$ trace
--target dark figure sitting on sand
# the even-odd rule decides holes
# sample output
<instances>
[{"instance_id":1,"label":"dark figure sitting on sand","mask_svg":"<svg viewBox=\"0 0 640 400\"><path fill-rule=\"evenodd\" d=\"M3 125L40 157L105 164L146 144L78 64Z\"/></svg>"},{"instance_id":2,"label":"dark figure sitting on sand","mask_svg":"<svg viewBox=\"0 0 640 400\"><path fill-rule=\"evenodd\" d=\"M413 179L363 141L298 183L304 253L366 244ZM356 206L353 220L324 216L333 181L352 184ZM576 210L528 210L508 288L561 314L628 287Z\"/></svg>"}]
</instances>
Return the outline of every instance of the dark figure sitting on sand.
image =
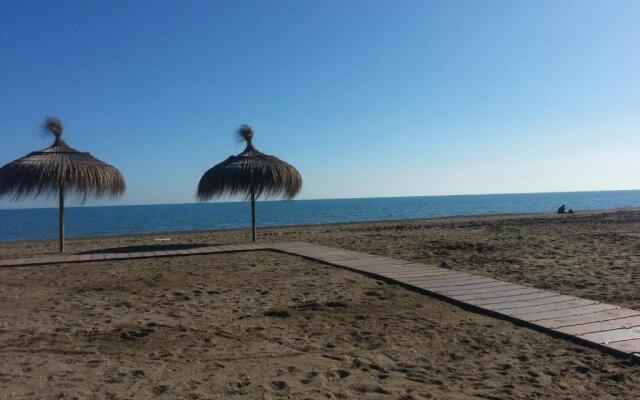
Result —
<instances>
[{"instance_id":1,"label":"dark figure sitting on sand","mask_svg":"<svg viewBox=\"0 0 640 400\"><path fill-rule=\"evenodd\" d=\"M563 205L558 209L557 213L560 214L565 214L566 210L566 206L564 205Z\"/></svg>"}]
</instances>

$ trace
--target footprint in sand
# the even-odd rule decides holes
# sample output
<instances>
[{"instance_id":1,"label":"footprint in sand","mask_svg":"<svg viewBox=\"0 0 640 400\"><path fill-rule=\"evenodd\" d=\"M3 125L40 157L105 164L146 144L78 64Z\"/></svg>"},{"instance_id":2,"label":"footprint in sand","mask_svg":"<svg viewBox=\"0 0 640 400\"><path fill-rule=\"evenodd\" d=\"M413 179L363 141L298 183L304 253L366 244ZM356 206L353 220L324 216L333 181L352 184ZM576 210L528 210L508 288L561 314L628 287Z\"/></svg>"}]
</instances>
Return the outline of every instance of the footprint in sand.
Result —
<instances>
[{"instance_id":1,"label":"footprint in sand","mask_svg":"<svg viewBox=\"0 0 640 400\"><path fill-rule=\"evenodd\" d=\"M288 318L291 316L290 315L287 311L275 310L269 310L265 312L264 311L263 315L269 317L284 318Z\"/></svg>"},{"instance_id":2,"label":"footprint in sand","mask_svg":"<svg viewBox=\"0 0 640 400\"><path fill-rule=\"evenodd\" d=\"M249 378L245 376L241 376L237 381L232 381L226 382L227 391L231 394L247 394L247 389L251 382Z\"/></svg>"},{"instance_id":3,"label":"footprint in sand","mask_svg":"<svg viewBox=\"0 0 640 400\"><path fill-rule=\"evenodd\" d=\"M304 378L299 381L303 384L307 384L311 383L313 379L317 377L320 374L316 371L311 371L307 373Z\"/></svg>"},{"instance_id":4,"label":"footprint in sand","mask_svg":"<svg viewBox=\"0 0 640 400\"><path fill-rule=\"evenodd\" d=\"M272 381L271 384L274 389L279 390L283 390L287 388L288 386L287 382L283 381Z\"/></svg>"}]
</instances>

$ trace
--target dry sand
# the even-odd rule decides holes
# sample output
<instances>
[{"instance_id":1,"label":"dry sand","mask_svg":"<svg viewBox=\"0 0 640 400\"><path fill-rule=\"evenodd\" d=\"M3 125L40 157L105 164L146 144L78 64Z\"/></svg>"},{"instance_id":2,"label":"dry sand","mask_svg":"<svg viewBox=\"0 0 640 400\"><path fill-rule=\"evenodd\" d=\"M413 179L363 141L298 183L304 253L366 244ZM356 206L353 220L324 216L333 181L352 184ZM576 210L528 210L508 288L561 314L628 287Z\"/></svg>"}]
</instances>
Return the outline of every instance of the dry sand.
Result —
<instances>
[{"instance_id":1,"label":"dry sand","mask_svg":"<svg viewBox=\"0 0 640 400\"><path fill-rule=\"evenodd\" d=\"M159 398L192 399L470 399L474 398L631 399L640 397L640 368L608 355L502 321L468 312L403 288L354 273L291 256L267 252L241 253L38 267L0 269L0 399L136 399ZM394 237L395 229L383 229L360 233L377 253L392 248L379 242L378 235ZM447 234L443 227L419 227L432 234L421 243L442 243ZM484 253L467 248L474 256L453 250L452 260L482 258ZM355 233L359 227L330 227ZM334 239L347 241L341 232Z\"/></svg>"},{"instance_id":2,"label":"dry sand","mask_svg":"<svg viewBox=\"0 0 640 400\"><path fill-rule=\"evenodd\" d=\"M259 239L267 241L296 240L345 248L436 265L446 259L452 268L513 282L615 304L634 309L640 308L640 210L612 212L582 213L571 215L544 214L540 215L475 217L408 221L297 227L261 230ZM248 231L207 232L68 240L69 253L106 249L148 249L247 242ZM55 240L17 243L0 243L0 258L11 258L37 254L56 253L57 247ZM155 242L154 238L171 238L170 242Z\"/></svg>"}]
</instances>

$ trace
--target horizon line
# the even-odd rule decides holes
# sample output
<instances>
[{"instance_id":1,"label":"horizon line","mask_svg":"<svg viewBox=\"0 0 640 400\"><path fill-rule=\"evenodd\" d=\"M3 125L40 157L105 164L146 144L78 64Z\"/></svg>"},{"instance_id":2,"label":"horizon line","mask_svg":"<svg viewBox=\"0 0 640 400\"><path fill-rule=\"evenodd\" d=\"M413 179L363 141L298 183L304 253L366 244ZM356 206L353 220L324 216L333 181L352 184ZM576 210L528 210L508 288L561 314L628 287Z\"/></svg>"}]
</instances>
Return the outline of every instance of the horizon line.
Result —
<instances>
[{"instance_id":1,"label":"horizon line","mask_svg":"<svg viewBox=\"0 0 640 400\"><path fill-rule=\"evenodd\" d=\"M380 199L399 198L434 197L453 197L476 196L524 195L574 193L612 192L636 191L640 191L640 189L620 189L598 190L549 191L550 192L515 192L493 193L477 193L455 194L414 195L398 196L371 196L349 197L337 197L292 199L276 199L272 200L264 199L255 201L262 202L291 201L311 201L334 200ZM84 205L68 206L64 208L90 208L113 207L160 206L185 205L196 204L208 204L212 203L221 204L231 204L247 202L249 200L237 200L235 201L192 202L170 203L153 203L131 204L97 205L82 206ZM4 208L0 207L0 211L9 210L29 210L52 209L57 209L57 206L49 207L14 207Z\"/></svg>"}]
</instances>

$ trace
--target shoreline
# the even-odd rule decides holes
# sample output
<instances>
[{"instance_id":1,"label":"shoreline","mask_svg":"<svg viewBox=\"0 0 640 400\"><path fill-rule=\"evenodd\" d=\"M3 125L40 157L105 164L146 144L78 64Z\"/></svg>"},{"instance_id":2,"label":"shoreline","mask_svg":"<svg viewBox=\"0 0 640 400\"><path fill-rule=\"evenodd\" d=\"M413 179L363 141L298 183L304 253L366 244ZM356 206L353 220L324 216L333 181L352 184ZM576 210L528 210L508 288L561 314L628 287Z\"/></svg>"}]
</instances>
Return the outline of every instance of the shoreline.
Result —
<instances>
[{"instance_id":1,"label":"shoreline","mask_svg":"<svg viewBox=\"0 0 640 400\"><path fill-rule=\"evenodd\" d=\"M508 213L486 214L471 214L408 219L369 220L363 221L336 222L330 223L258 226L258 231L263 230L274 231L288 229L297 229L331 227L334 228L341 225L348 226L363 224L406 223L410 222L417 223L423 223L436 222L440 220L447 222L457 219L480 219L503 218L542 217L554 217L563 218L554 212L533 212L529 213ZM69 240L91 240L104 238L109 239L140 238L158 235L176 235L241 232L250 229L250 225L246 227L197 230L166 231L150 232L122 233L86 236L65 236ZM615 208L599 210L590 210L578 211L573 214L564 214L565 217L570 216L576 216L593 215L606 213L627 212L640 211L640 208ZM0 241L0 245L25 244L40 242L57 242L57 237L41 239L20 239L16 240Z\"/></svg>"}]
</instances>

